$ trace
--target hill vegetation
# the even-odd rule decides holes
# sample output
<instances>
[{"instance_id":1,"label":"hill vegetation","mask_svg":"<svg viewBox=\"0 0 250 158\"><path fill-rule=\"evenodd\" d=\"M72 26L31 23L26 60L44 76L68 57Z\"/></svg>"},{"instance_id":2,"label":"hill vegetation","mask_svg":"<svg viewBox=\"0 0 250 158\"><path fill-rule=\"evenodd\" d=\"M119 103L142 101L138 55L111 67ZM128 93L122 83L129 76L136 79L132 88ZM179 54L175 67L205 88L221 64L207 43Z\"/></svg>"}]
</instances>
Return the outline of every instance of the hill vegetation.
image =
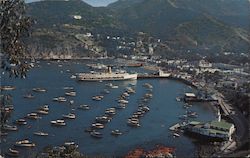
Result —
<instances>
[{"instance_id":1,"label":"hill vegetation","mask_svg":"<svg viewBox=\"0 0 250 158\"><path fill-rule=\"evenodd\" d=\"M28 6L29 15L37 21L34 27L32 39L27 41L32 43L31 48L39 46L54 51L59 48L62 49L67 48L68 51L73 50L79 52L86 52L82 41L74 37L78 34L82 34L90 32L105 36L114 36L112 35L128 36L136 39L138 32L143 32L154 38L158 38L167 43L167 47L174 51L187 50L187 49L208 50L215 51L220 53L224 51L232 51L247 52L250 44L250 38L249 21L250 10L248 9L250 5L248 0L213 0L209 1L205 0L120 0L106 7L93 7L80 0L72 0L68 1L56 0L45 1L30 3ZM96 41L96 45L103 42Z\"/></svg>"}]
</instances>

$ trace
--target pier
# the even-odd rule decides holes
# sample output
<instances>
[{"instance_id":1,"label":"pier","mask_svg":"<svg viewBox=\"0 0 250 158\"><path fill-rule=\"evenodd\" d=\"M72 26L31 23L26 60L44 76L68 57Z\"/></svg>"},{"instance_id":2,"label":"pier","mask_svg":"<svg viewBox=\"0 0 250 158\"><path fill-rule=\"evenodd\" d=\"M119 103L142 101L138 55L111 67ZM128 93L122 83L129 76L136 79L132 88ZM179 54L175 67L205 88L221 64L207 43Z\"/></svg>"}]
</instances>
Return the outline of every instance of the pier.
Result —
<instances>
[{"instance_id":1,"label":"pier","mask_svg":"<svg viewBox=\"0 0 250 158\"><path fill-rule=\"evenodd\" d=\"M166 78L164 79L168 78L172 78L170 76L166 76L152 75L154 74L150 75L146 75L140 74L136 77L139 79L146 79L159 78Z\"/></svg>"}]
</instances>

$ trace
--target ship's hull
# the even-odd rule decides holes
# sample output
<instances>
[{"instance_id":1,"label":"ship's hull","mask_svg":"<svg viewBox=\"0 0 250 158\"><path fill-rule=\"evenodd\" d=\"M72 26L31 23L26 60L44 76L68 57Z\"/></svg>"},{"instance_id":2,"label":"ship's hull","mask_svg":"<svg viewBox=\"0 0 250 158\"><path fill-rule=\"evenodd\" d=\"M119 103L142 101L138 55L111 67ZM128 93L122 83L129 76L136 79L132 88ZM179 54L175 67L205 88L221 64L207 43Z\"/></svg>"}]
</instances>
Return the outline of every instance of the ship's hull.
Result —
<instances>
[{"instance_id":1,"label":"ship's hull","mask_svg":"<svg viewBox=\"0 0 250 158\"><path fill-rule=\"evenodd\" d=\"M106 75L102 74L98 75L99 74L89 74L91 75L86 74L82 75L81 74L77 76L78 81L110 81L127 80L137 80L137 74L121 74L123 75L117 74L104 74Z\"/></svg>"}]
</instances>

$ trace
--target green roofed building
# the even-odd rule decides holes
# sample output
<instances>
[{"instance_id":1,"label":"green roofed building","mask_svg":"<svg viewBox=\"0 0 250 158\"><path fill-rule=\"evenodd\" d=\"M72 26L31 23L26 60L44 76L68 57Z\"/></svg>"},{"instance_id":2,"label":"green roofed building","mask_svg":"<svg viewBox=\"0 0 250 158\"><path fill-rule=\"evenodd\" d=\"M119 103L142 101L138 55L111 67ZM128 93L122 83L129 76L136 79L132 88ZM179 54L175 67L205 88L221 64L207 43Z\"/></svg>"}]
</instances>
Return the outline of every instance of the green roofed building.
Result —
<instances>
[{"instance_id":1,"label":"green roofed building","mask_svg":"<svg viewBox=\"0 0 250 158\"><path fill-rule=\"evenodd\" d=\"M232 138L233 133L235 132L235 128L234 124L230 123L227 122L222 120L223 121L219 121L215 120L217 121L213 121L205 123L200 122L196 121L193 121L189 122L185 129L190 132L199 134L205 136L207 136L211 138L216 138L224 140L231 140Z\"/></svg>"}]
</instances>

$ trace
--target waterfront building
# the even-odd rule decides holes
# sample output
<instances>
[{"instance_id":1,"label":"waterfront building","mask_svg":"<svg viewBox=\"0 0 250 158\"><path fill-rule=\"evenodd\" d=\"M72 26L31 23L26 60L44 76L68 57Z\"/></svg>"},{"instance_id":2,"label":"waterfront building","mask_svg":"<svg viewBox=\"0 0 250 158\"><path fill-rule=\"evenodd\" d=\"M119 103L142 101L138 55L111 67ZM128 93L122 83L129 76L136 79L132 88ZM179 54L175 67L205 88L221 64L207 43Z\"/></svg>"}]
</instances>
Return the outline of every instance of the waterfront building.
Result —
<instances>
[{"instance_id":1,"label":"waterfront building","mask_svg":"<svg viewBox=\"0 0 250 158\"><path fill-rule=\"evenodd\" d=\"M227 140L231 141L232 140L232 136L235 131L235 127L234 124L226 122L226 121L215 120L210 122L204 123L197 121L192 121L188 123L189 124L185 126L186 131L189 132L210 138L214 140L221 140L225 141Z\"/></svg>"},{"instance_id":2,"label":"waterfront building","mask_svg":"<svg viewBox=\"0 0 250 158\"><path fill-rule=\"evenodd\" d=\"M159 69L159 71L158 72L160 77L168 77L172 74L171 73L167 72L165 72Z\"/></svg>"}]
</instances>

